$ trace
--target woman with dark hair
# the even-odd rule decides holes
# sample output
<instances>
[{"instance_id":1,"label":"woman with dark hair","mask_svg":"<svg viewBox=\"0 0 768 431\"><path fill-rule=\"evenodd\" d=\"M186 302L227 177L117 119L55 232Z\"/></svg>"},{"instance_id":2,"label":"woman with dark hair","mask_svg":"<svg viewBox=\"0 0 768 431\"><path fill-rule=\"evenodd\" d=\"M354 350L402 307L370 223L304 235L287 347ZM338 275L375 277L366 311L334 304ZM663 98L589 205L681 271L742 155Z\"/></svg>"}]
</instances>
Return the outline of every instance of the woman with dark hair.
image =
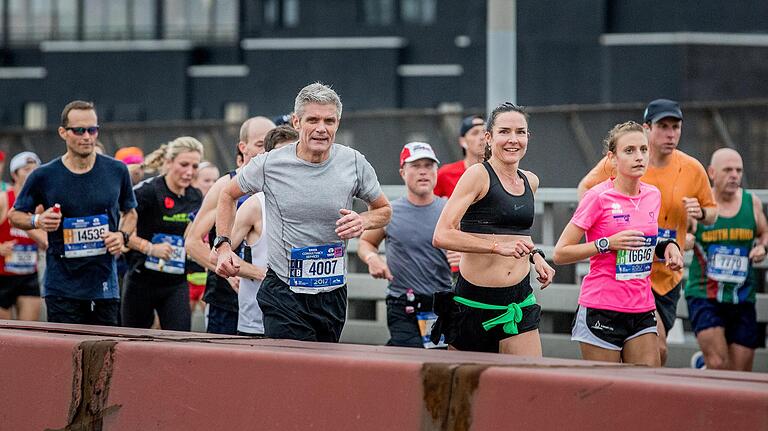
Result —
<instances>
[{"instance_id":1,"label":"woman with dark hair","mask_svg":"<svg viewBox=\"0 0 768 431\"><path fill-rule=\"evenodd\" d=\"M453 292L435 294L435 311L439 317L432 331L433 340L439 340L440 334L445 334L445 340L452 349L492 352L541 357L542 351L538 330L540 310L529 282L530 265L534 264L538 280L544 288L551 283L555 272L545 259L544 253L534 247L530 234L534 213L534 194L539 184L538 176L518 168L525 155L529 141L528 116L522 108L510 103L504 103L492 111L487 122L485 136L487 144L485 162L470 167L461 178L443 210L436 227L433 242L436 247L461 252L460 272Z\"/></svg>"}]
</instances>

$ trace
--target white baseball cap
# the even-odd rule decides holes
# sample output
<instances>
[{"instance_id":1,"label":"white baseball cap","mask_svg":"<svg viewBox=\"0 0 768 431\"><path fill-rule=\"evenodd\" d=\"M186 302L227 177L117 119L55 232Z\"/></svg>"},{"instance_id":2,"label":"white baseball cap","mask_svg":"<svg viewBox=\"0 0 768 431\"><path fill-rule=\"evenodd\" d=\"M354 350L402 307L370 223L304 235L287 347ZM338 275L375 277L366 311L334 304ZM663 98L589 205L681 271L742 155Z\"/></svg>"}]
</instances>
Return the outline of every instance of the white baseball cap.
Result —
<instances>
[{"instance_id":1,"label":"white baseball cap","mask_svg":"<svg viewBox=\"0 0 768 431\"><path fill-rule=\"evenodd\" d=\"M421 159L430 159L438 163L440 163L435 154L432 148L428 143L420 142L410 142L403 147L400 156L400 167L403 167L406 162L412 162Z\"/></svg>"},{"instance_id":2,"label":"white baseball cap","mask_svg":"<svg viewBox=\"0 0 768 431\"><path fill-rule=\"evenodd\" d=\"M15 173L19 169L25 166L30 163L35 163L39 165L41 164L41 160L35 153L28 151L24 151L14 156L11 160L9 165L9 169L11 173Z\"/></svg>"}]
</instances>

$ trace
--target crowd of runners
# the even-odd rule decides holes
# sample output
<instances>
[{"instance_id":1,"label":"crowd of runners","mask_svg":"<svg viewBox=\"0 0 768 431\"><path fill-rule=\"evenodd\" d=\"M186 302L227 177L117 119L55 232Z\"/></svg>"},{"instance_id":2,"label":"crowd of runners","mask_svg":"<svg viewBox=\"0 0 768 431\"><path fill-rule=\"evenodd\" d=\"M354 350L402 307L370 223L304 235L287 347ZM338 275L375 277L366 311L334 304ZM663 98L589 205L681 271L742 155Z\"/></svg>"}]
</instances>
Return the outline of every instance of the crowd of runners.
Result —
<instances>
[{"instance_id":1,"label":"crowd of runners","mask_svg":"<svg viewBox=\"0 0 768 431\"><path fill-rule=\"evenodd\" d=\"M707 167L678 149L684 116L677 102L660 98L649 103L639 124L630 120L608 130L604 158L578 183L579 205L561 235L550 261L532 240L535 194L541 183L538 175L520 168L531 140L526 110L512 103L499 104L486 118L477 114L463 119L458 133L464 159L442 166L429 143L412 141L401 148L399 170L407 195L390 203L383 193L373 166L356 150L334 142L342 114L342 101L332 88L316 82L298 92L291 115L278 118L254 117L243 122L236 147L237 169L223 173L206 159L203 144L193 137L181 136L146 155L137 147L124 147L111 158L100 145L96 106L79 100L65 106L57 132L66 145L66 153L44 164L32 151L15 154L6 164L13 182L0 184L0 318L38 319L44 297L47 322L189 330L193 311L205 308L207 331L213 333L338 343L347 315L348 240L358 239L357 254L373 277L387 280L386 300L390 345L542 356L536 291L553 283L556 266L589 260L590 270L582 282L571 333L585 359L663 366L667 358L666 336L675 322L678 301L683 295L707 368L751 370L755 350L761 343L754 306L758 281L753 265L766 257L768 226L760 199L742 188L743 162L734 149L717 149ZM683 287L684 250L694 251ZM368 205L364 213L353 210L354 197ZM543 185L552 173L541 173ZM0 170L7 162L0 152Z\"/></svg>"}]
</instances>

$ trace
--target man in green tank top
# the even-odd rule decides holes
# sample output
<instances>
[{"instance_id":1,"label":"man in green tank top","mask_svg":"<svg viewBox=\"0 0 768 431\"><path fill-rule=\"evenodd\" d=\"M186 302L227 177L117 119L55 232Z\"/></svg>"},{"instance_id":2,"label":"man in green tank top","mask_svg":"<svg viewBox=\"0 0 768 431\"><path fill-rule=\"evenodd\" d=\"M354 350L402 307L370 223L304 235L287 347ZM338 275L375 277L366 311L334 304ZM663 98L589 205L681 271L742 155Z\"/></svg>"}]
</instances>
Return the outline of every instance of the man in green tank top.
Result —
<instances>
[{"instance_id":1,"label":"man in green tank top","mask_svg":"<svg viewBox=\"0 0 768 431\"><path fill-rule=\"evenodd\" d=\"M714 225L709 226L692 224L695 241L693 248L694 255L685 288L685 295L688 306L689 316L707 368L751 371L755 348L758 344L755 302L757 278L752 264L765 259L768 240L768 224L759 198L741 188L743 165L741 157L735 150L725 148L714 151L708 171L718 208L718 217Z\"/></svg>"}]
</instances>

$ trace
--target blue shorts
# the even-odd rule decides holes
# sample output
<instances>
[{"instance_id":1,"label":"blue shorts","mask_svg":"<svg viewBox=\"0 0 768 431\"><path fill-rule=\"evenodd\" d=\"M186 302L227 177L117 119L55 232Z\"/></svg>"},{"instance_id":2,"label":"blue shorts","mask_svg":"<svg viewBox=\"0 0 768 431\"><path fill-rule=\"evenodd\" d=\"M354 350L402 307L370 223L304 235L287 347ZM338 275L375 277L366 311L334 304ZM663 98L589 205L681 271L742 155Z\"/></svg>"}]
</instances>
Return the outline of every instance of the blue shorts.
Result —
<instances>
[{"instance_id":1,"label":"blue shorts","mask_svg":"<svg viewBox=\"0 0 768 431\"><path fill-rule=\"evenodd\" d=\"M731 304L719 303L715 300L703 298L686 297L688 307L689 319L696 334L703 330L715 327L722 327L725 331L725 337L728 344L738 344L755 350L759 345L755 303L748 303Z\"/></svg>"}]
</instances>

